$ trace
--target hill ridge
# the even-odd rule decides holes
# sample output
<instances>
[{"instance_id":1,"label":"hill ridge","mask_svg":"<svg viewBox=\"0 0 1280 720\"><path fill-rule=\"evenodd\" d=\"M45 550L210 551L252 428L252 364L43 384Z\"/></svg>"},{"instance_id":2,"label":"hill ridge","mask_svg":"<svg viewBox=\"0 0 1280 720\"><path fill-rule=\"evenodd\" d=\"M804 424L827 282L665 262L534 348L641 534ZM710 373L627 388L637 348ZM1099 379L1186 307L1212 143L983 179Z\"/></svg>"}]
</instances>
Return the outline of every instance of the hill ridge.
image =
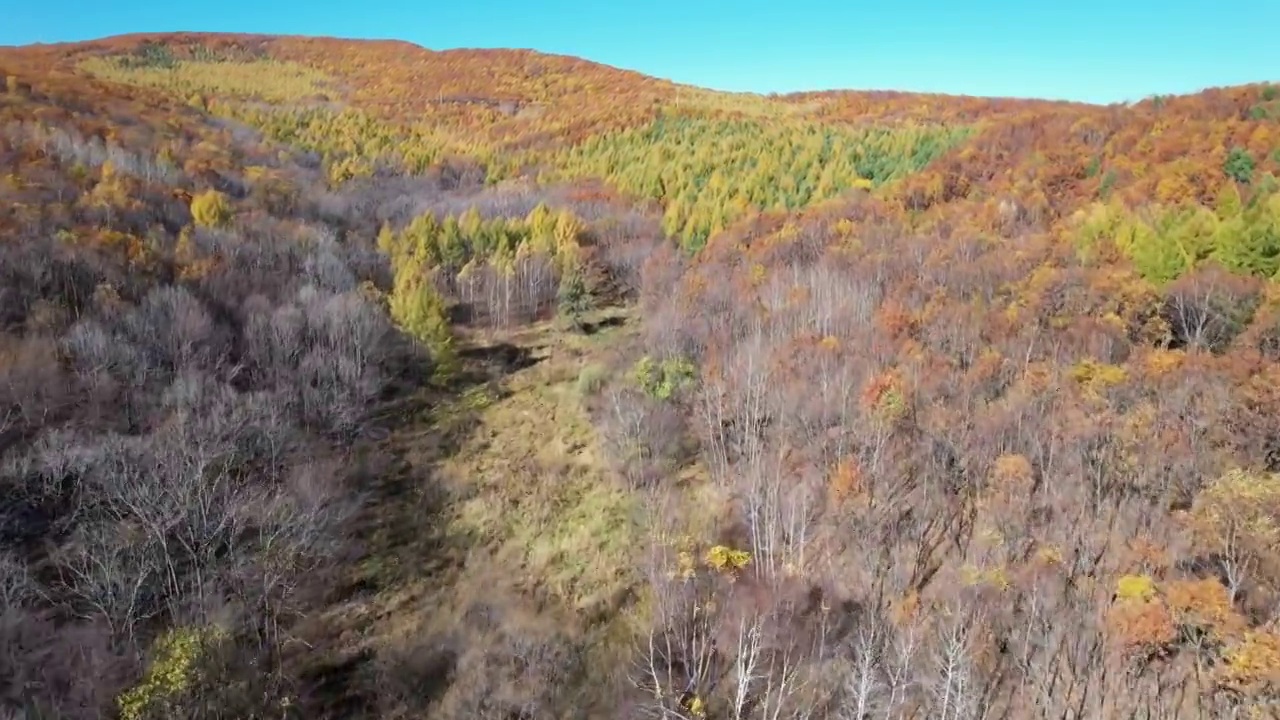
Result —
<instances>
[{"instance_id":1,"label":"hill ridge","mask_svg":"<svg viewBox=\"0 0 1280 720\"><path fill-rule=\"evenodd\" d=\"M1280 689L1280 88L1265 83L1109 106L871 91L775 97L695 89L575 58L509 50L410 50L402 43L284 36L135 34L86 44L0 50L0 652L0 707L25 716L146 720L199 717L681 720L856 717L1036 720L1053 717L1196 719L1270 716Z\"/></svg>"},{"instance_id":2,"label":"hill ridge","mask_svg":"<svg viewBox=\"0 0 1280 720\"><path fill-rule=\"evenodd\" d=\"M615 65L582 56L541 50L531 47L464 47L432 48L399 38L365 38L319 35L172 30L125 33L82 40L0 46L0 51L87 49L117 49L121 43L161 42L188 42L206 40L225 42L248 41L294 41L400 47L441 55L454 54L461 56L476 54L525 54L532 57L567 60L622 73L634 74L645 79L681 87L729 95L743 95L790 100L799 100L845 94L887 97L910 96L937 98L965 98L1005 102L1047 103L1059 105L1098 107L1127 106L1147 101L1160 94L1152 93L1140 100L1129 102L1095 103L1086 101L1025 97L989 96L927 91L840 87L779 92L735 91L721 90L648 74L642 70ZM1262 80L1254 83L1226 86L1208 86L1199 90L1164 96L1169 97L1193 96L1208 91L1250 88L1265 84Z\"/></svg>"}]
</instances>

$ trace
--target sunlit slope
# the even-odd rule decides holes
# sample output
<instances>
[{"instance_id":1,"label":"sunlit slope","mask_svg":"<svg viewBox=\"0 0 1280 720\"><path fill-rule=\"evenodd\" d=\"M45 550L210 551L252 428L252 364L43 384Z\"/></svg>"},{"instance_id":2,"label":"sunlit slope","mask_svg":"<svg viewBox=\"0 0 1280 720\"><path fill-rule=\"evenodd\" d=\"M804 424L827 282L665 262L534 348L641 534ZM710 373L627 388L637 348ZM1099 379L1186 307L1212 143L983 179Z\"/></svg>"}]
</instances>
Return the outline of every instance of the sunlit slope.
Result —
<instances>
[{"instance_id":1,"label":"sunlit slope","mask_svg":"<svg viewBox=\"0 0 1280 720\"><path fill-rule=\"evenodd\" d=\"M1008 236L1028 230L1053 231L1088 244L1100 218L1138 228L1136 240L1120 242L1126 254L1151 255L1140 236L1193 224L1180 259L1160 256L1148 262L1154 275L1169 276L1168 265L1194 265L1209 224L1204 211L1213 211L1221 225L1249 211L1248 226L1269 233L1271 177L1280 167L1280 99L1269 85L1228 88L1125 106L886 92L831 91L774 96L714 92L575 58L518 50L429 50L405 42L217 34L127 35L86 43L0 50L0 62L13 85L151 105L179 119L211 114L249 124L280 144L317 155L332 185L378 172L422 174L444 162L478 163L492 182L525 174L554 183L601 177L619 194L662 203L666 230L692 248L759 213L801 213L827 201L820 214L854 215L828 203L870 191L882 212L920 223ZM85 118L110 114L108 106L84 100ZM1270 260L1248 261L1269 273Z\"/></svg>"}]
</instances>

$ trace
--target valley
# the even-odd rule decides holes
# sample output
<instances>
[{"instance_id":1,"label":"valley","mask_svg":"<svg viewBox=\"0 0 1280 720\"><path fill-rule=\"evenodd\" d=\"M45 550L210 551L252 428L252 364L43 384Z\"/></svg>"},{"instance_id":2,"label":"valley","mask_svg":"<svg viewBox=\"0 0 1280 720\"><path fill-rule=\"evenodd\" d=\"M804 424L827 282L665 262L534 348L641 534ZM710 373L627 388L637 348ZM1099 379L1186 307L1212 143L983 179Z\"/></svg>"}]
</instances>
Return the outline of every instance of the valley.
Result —
<instances>
[{"instance_id":1,"label":"valley","mask_svg":"<svg viewBox=\"0 0 1280 720\"><path fill-rule=\"evenodd\" d=\"M1280 185L1280 85L1255 84L1113 105L845 90L768 96L699 89L576 58L518 50L428 50L405 42L179 32L0 49L0 628L0 708L27 718L374 718L951 719L1272 717L1280 694Z\"/></svg>"}]
</instances>

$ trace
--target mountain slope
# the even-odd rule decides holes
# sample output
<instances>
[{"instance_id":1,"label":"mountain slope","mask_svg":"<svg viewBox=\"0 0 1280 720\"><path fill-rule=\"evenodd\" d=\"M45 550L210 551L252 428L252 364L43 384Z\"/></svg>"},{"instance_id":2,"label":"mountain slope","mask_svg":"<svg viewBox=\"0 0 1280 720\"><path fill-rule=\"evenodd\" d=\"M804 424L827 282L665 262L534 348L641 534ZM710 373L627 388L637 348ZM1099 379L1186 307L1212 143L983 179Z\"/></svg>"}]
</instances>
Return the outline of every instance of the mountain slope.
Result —
<instances>
[{"instance_id":1,"label":"mountain slope","mask_svg":"<svg viewBox=\"0 0 1280 720\"><path fill-rule=\"evenodd\" d=\"M984 233L1010 222L1049 227L1094 201L1114 200L1124 205L1211 203L1220 190L1227 162L1238 164L1245 182L1278 170L1274 146L1276 99L1264 85L1216 90L1182 98L1157 98L1129 107L885 93L832 92L773 97L709 92L579 60L524 51L466 50L435 52L398 42L359 42L311 38L185 34L173 36L126 36L93 43L5 50L19 83L23 73L90 74L159 89L322 155L332 178L367 173L379 160L418 173L448 157L467 156L485 165L490 181L542 168L550 179L599 175L630 193L662 201L669 211L667 227L699 246L710 233L742 219L746 210L797 209L869 180L876 186L892 175L897 181L877 192L899 212L916 213L946 204L952 208L932 215L962 219ZM636 157L656 157L654 168L664 167L658 145L672 117L697 118L698 136L675 140L708 149L717 137L764 158L777 157L777 149L758 143L763 136L801 144L816 131L854 139L847 148L832 148L830 139L785 160L780 175L742 172L731 152L719 179L714 177L719 156L672 177L635 179ZM918 126L928 135L963 133L964 139L920 152L907 139L863 148L862 132ZM938 153L944 156L924 173L914 159L899 172L893 165L904 151L928 163ZM801 188L798 205L790 182ZM858 170L840 171L841 161Z\"/></svg>"},{"instance_id":2,"label":"mountain slope","mask_svg":"<svg viewBox=\"0 0 1280 720\"><path fill-rule=\"evenodd\" d=\"M1118 106L847 91L764 97L692 88L573 58L510 50L432 51L393 41L184 33L0 50L0 639L0 703L33 717L782 717L991 718L1268 716L1278 689L1280 414L1280 89L1260 84Z\"/></svg>"}]
</instances>

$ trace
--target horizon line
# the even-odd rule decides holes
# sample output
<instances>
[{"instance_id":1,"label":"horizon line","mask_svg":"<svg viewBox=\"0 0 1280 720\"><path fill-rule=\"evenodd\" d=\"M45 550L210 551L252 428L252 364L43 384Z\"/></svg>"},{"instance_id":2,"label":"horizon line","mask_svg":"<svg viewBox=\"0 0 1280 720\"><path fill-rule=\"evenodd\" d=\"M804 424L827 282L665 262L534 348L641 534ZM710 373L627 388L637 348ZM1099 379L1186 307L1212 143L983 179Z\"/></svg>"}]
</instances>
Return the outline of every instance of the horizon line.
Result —
<instances>
[{"instance_id":1,"label":"horizon line","mask_svg":"<svg viewBox=\"0 0 1280 720\"><path fill-rule=\"evenodd\" d=\"M1216 90L1272 85L1273 81L1261 79L1237 84L1211 85L1176 93L1147 93L1140 96L1106 102L1034 95L980 95L967 93L880 87L832 87L786 90L733 90L680 81L650 73L638 68L621 66L579 55L544 50L534 47L506 46L457 46L433 48L404 38L383 36L349 36L237 31L181 30L183 29L138 31L76 39L47 41L39 40L21 44L0 44L0 50L20 50L25 48L79 45L135 37L192 35L199 36L230 36L332 40L344 42L389 42L405 44L430 52L518 51L582 61L623 72L629 72L678 86L730 95L752 95L767 98L777 98L830 93L864 94L877 93L974 99L992 101L1016 101L1101 107L1124 106L1130 107L1161 98L1189 97Z\"/></svg>"}]
</instances>

